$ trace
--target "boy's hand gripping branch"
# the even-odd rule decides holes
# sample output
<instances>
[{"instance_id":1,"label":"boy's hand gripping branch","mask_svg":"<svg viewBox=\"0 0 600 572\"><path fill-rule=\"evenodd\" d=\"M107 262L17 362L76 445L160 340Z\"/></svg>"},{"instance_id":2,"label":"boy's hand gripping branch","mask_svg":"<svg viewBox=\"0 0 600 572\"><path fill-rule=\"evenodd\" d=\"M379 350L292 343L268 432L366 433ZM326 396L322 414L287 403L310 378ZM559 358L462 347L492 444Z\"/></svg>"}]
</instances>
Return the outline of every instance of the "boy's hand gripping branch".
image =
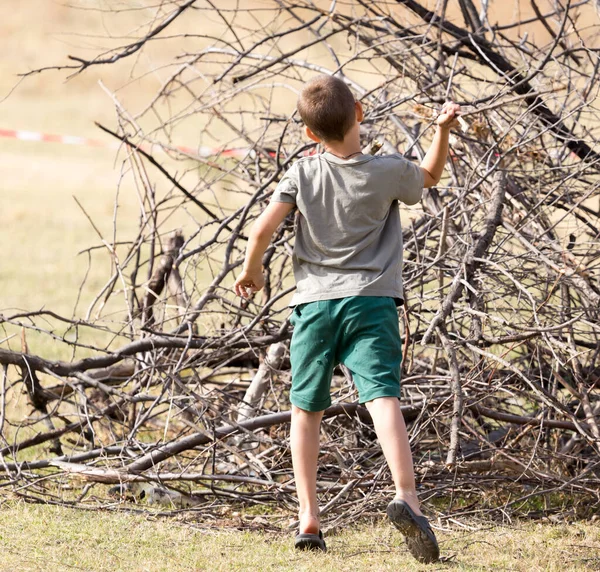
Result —
<instances>
[{"instance_id":1,"label":"boy's hand gripping branch","mask_svg":"<svg viewBox=\"0 0 600 572\"><path fill-rule=\"evenodd\" d=\"M438 126L444 129L450 129L458 127L459 125L460 106L458 104L451 102L446 102L443 106L438 117L437 116L436 122Z\"/></svg>"}]
</instances>

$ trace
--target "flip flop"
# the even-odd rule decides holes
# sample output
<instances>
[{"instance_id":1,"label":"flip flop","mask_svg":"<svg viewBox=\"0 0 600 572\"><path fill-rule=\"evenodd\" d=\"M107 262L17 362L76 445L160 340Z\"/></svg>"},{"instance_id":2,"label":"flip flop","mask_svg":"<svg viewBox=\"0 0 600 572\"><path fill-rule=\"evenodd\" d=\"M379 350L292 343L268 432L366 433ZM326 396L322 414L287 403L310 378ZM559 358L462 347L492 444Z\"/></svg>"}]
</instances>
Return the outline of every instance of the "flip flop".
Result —
<instances>
[{"instance_id":1,"label":"flip flop","mask_svg":"<svg viewBox=\"0 0 600 572\"><path fill-rule=\"evenodd\" d=\"M417 516L406 502L398 499L393 499L389 504L387 508L387 515L392 523L405 537L406 544L412 556L422 563L429 563L439 561L439 547L435 536L425 516Z\"/></svg>"},{"instance_id":2,"label":"flip flop","mask_svg":"<svg viewBox=\"0 0 600 572\"><path fill-rule=\"evenodd\" d=\"M295 548L299 550L305 550L322 551L326 553L327 549L321 530L318 534L302 533L298 534L295 538Z\"/></svg>"}]
</instances>

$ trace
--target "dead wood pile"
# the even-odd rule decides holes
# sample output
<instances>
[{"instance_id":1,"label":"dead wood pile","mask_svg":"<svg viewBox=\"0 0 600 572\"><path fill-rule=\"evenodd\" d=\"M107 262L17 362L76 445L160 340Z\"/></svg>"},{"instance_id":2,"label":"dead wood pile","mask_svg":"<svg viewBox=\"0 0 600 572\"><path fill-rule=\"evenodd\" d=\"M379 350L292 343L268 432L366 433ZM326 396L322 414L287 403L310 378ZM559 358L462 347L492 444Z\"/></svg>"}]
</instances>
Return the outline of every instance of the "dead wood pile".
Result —
<instances>
[{"instance_id":1,"label":"dead wood pile","mask_svg":"<svg viewBox=\"0 0 600 572\"><path fill-rule=\"evenodd\" d=\"M381 141L384 152L400 151L418 162L427 147L436 108L449 98L464 106L464 126L454 137L445 180L425 194L421 207L403 213L406 303L401 315L405 344L402 403L409 426L421 496L449 518L492 511L496 514L547 514L586 499L585 511L597 510L600 485L600 244L598 71L598 19L593 2L518 2L529 16L499 21L488 2L366 2L338 3L275 1L253 10L240 3L162 2L148 28L132 41L88 60L75 55L66 69L74 73L135 58L152 43L182 45L168 65L168 78L135 114L115 100L118 123L100 128L122 141L125 162L138 186L141 209L139 231L126 245L108 244L114 272L85 315L75 320L41 312L3 314L3 327L24 329L22 349L0 345L0 486L28 499L84 504L113 502L96 483L117 484L147 482L196 494L178 506L200 506L205 512L232 501L293 507L294 489L288 443L289 342L291 334L286 303L292 290L291 259L294 231L292 218L280 228L265 256L266 289L248 303L236 298L230 288L242 263L248 230L283 173L296 159L316 150L304 137L294 106L298 87L316 73L337 73L365 105L364 142ZM359 405L347 372L339 368L333 380L333 403L323 424L319 492L331 525L371 513L392 489L366 410ZM73 359L59 362L26 352L29 329L73 346ZM115 334L107 346L64 337L65 328ZM69 474L90 482L83 492L68 500L55 487ZM10 401L19 390L27 391L34 413L25 419L13 417ZM184 34L184 19L213 21L215 33ZM178 149L181 124L199 126L194 148ZM168 217L185 211L196 225L178 233ZM101 311L107 303L119 308L107 318ZM170 185L164 196L156 191L156 181Z\"/></svg>"}]
</instances>

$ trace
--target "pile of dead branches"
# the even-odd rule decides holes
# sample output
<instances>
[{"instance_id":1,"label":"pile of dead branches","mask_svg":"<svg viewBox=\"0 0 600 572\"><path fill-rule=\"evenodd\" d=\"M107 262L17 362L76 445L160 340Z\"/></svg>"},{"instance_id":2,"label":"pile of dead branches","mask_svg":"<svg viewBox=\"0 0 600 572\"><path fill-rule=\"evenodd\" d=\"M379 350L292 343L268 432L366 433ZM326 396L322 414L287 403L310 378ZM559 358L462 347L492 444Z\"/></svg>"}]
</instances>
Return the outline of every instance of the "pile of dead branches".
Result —
<instances>
[{"instance_id":1,"label":"pile of dead branches","mask_svg":"<svg viewBox=\"0 0 600 572\"><path fill-rule=\"evenodd\" d=\"M437 108L449 98L464 106L463 128L453 136L446 179L425 194L421 207L403 211L406 303L400 314L404 335L403 398L422 498L452 517L488 511L540 515L585 501L586 511L597 511L600 482L600 244L598 71L598 18L593 1L519 1L519 18L500 16L487 1L309 2L235 3L192 0L161 3L139 37L88 60L75 55L65 69L78 74L97 66L122 65L153 44L182 44L168 65L168 77L142 110L129 111L114 94L118 123L99 127L123 143L121 154L138 187L141 209L139 232L122 243L108 244L114 272L85 315L70 319L45 311L3 315L2 327L41 332L73 347L73 359L60 362L0 345L0 432L0 486L28 499L81 504L114 502L98 483L113 484L117 493L162 500L179 507L209 507L232 502L293 506L294 487L288 443L290 373L288 351L291 329L286 305L294 286L290 268L295 228L292 216L279 230L265 256L266 288L249 302L236 298L230 287L241 268L249 227L268 201L277 181L296 159L319 150L304 138L294 102L302 82L318 73L334 73L345 79L367 112L362 128L365 146L379 140L383 153L400 151L418 162L428 145ZM392 490L367 411L359 404L348 371L337 369L332 386L334 405L326 412L318 487L329 525L370 513ZM26 418L11 416L11 401L19 390L27 392L34 412ZM93 344L63 335L65 328L113 335L108 344ZM182 123L199 126L194 147L179 148ZM171 215L183 212L195 221L185 234L169 224ZM59 487L73 474L89 483L69 494ZM188 32L201 21L212 23L210 32ZM156 181L168 187L162 195L156 189Z\"/></svg>"}]
</instances>

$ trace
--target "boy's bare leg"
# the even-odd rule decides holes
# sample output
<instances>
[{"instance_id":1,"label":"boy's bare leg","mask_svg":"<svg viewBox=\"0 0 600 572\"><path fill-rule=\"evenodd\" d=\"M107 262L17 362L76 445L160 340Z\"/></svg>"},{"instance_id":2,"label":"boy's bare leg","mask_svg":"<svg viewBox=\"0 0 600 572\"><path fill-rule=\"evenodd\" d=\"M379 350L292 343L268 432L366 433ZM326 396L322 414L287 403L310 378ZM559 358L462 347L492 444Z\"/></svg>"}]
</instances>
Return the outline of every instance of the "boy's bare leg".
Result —
<instances>
[{"instance_id":1,"label":"boy's bare leg","mask_svg":"<svg viewBox=\"0 0 600 572\"><path fill-rule=\"evenodd\" d=\"M317 466L319 450L320 434L320 424L324 412L309 412L292 405L292 411L290 439L293 467L299 503L299 533L306 533L319 534L319 511L316 492Z\"/></svg>"},{"instance_id":2,"label":"boy's bare leg","mask_svg":"<svg viewBox=\"0 0 600 572\"><path fill-rule=\"evenodd\" d=\"M388 465L391 471L396 490L396 498L403 500L412 508L416 515L422 515L417 497L411 451L406 427L398 399L394 397L381 397L366 403L374 423L375 429Z\"/></svg>"}]
</instances>

